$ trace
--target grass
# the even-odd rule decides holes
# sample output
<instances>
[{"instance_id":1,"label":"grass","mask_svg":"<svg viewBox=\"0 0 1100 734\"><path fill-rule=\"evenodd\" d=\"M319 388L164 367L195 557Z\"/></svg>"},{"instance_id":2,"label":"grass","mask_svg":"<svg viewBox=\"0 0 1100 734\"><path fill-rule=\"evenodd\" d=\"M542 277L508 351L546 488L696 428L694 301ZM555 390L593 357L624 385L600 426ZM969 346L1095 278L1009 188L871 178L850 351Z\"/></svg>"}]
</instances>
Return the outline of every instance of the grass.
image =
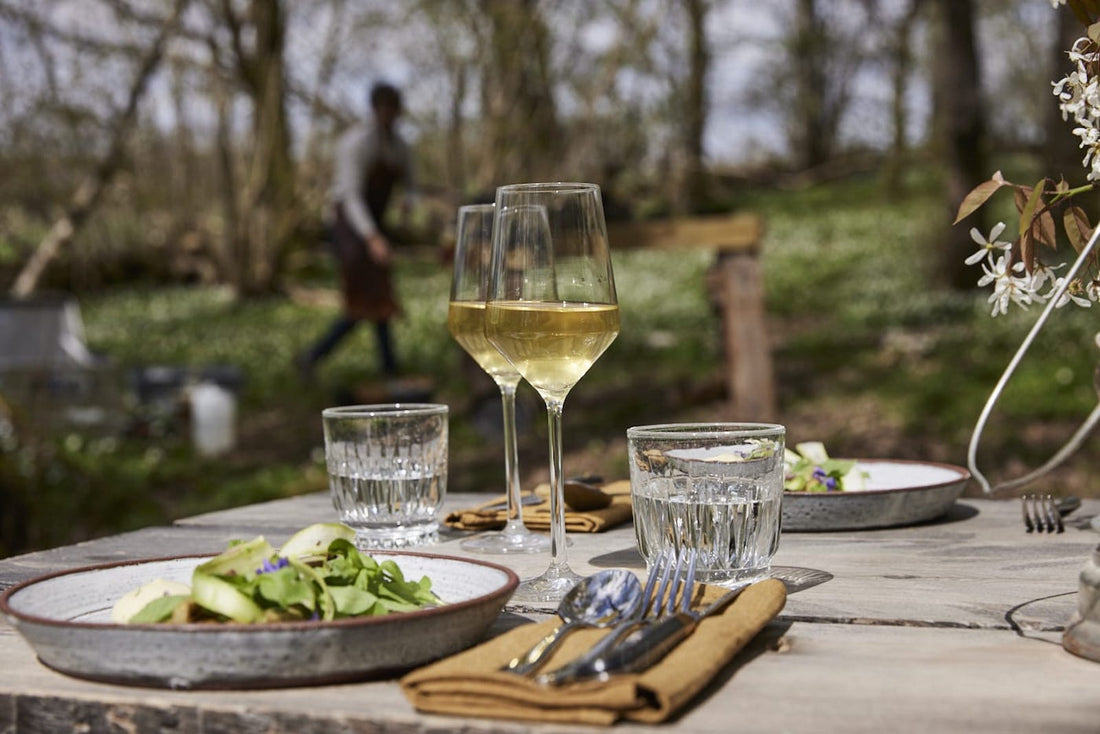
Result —
<instances>
[{"instance_id":1,"label":"grass","mask_svg":"<svg viewBox=\"0 0 1100 734\"><path fill-rule=\"evenodd\" d=\"M964 464L970 431L991 388L1037 314L1036 310L990 319L984 293L959 294L935 289L926 274L940 203L934 189L917 187L904 201L887 201L870 177L794 192L755 192L742 196L740 206L761 212L768 223L762 263L780 404L790 441L823 440L834 455L929 459ZM171 520L175 517L325 488L319 410L328 405L355 400L378 384L373 334L362 328L325 364L315 385L303 386L292 368L292 356L318 336L336 309L307 300L282 298L237 302L222 288L135 288L82 297L88 342L115 362L121 375L145 365L235 365L244 375L239 404L239 449L226 459L200 459L192 453L182 419L143 423L133 405L126 406L129 431L109 436L38 428L33 416L15 410L15 431L0 435L0 485L8 507L0 518L0 555ZM624 433L627 426L652 421L731 417L721 391L723 358L718 317L703 284L713 257L708 251L617 251L614 263L622 313L622 334L570 395L565 412L567 471L625 475ZM435 398L452 406L451 491L494 491L499 485L498 402L494 386L461 354L444 329L450 271L432 258L404 257L395 276L405 311L394 331L405 372L431 377ZM1048 457L1097 400L1093 387L1095 316L1086 310L1059 310L1007 391L982 444L981 463L993 477L1015 475ZM545 478L545 429L541 402L525 387L520 398L522 463L528 484ZM1054 477L1057 487L1083 495L1096 494L1085 468L1097 451L1087 448Z\"/></svg>"}]
</instances>

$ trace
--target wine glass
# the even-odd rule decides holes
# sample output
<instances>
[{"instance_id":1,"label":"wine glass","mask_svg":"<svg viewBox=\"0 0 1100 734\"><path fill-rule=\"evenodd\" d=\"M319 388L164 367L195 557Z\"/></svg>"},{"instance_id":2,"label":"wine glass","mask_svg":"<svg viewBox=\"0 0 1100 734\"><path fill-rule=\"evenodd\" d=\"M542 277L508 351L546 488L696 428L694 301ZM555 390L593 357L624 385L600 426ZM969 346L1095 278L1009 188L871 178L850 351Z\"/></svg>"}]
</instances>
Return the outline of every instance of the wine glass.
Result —
<instances>
[{"instance_id":1,"label":"wine glass","mask_svg":"<svg viewBox=\"0 0 1100 734\"><path fill-rule=\"evenodd\" d=\"M515 423L515 395L521 376L485 337L485 303L491 253L494 204L460 206L457 222L454 270L448 312L448 327L455 340L496 383L502 395L507 505L507 521L503 530L484 534L462 541L461 546L469 550L488 553L531 553L546 551L550 545L550 537L529 532L523 523Z\"/></svg>"},{"instance_id":2,"label":"wine glass","mask_svg":"<svg viewBox=\"0 0 1100 734\"><path fill-rule=\"evenodd\" d=\"M580 578L568 566L565 555L564 487L562 465L562 410L567 394L618 335L620 322L600 190L597 185L581 183L538 183L503 186L497 189L492 264L486 308L486 336L543 398L548 413L551 498L551 558L548 570L539 577L522 582L513 598L524 601L558 601Z\"/></svg>"}]
</instances>

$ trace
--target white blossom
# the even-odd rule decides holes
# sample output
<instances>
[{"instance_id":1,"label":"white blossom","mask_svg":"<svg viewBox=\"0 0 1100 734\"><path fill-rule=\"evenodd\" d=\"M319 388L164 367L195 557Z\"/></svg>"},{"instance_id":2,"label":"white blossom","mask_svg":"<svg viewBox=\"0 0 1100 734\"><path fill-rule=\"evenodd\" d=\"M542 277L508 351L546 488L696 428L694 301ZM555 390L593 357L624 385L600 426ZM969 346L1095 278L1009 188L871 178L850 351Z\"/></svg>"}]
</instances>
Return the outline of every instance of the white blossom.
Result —
<instances>
[{"instance_id":1,"label":"white blossom","mask_svg":"<svg viewBox=\"0 0 1100 734\"><path fill-rule=\"evenodd\" d=\"M1050 0L1051 6L1056 9L1065 4L1068 0Z\"/></svg>"},{"instance_id":2,"label":"white blossom","mask_svg":"<svg viewBox=\"0 0 1100 734\"><path fill-rule=\"evenodd\" d=\"M1026 310L1027 306L1041 299L1033 290L1030 277L1022 274L1025 269L1023 262L1017 262L1009 266L1008 255L1002 255L991 261L982 264L983 276L977 281L980 288L992 283L994 287L988 302L993 304L992 317L1006 312L1010 303L1015 303Z\"/></svg>"},{"instance_id":3,"label":"white blossom","mask_svg":"<svg viewBox=\"0 0 1100 734\"><path fill-rule=\"evenodd\" d=\"M1056 308L1060 308L1071 302L1078 306L1086 308L1091 307L1091 303L1089 299L1075 292L1071 284L1059 298L1055 305ZM1053 297L1055 293L1065 282L1065 278L1055 278L1050 290L1045 297L1049 298Z\"/></svg>"},{"instance_id":4,"label":"white blossom","mask_svg":"<svg viewBox=\"0 0 1100 734\"><path fill-rule=\"evenodd\" d=\"M974 242L980 246L978 251L966 258L965 263L972 266L985 259L993 259L995 251L1009 251L1012 243L995 239L1002 233L1006 226L1004 222L998 222L991 230L988 239L975 227L970 230L970 235Z\"/></svg>"},{"instance_id":5,"label":"white blossom","mask_svg":"<svg viewBox=\"0 0 1100 734\"><path fill-rule=\"evenodd\" d=\"M1064 267L1066 263L1061 263L1053 266L1049 266L1042 263L1036 263L1030 277L1030 287L1037 301L1044 302L1047 298L1039 293L1040 289L1048 282L1053 283L1056 279L1055 271Z\"/></svg>"}]
</instances>

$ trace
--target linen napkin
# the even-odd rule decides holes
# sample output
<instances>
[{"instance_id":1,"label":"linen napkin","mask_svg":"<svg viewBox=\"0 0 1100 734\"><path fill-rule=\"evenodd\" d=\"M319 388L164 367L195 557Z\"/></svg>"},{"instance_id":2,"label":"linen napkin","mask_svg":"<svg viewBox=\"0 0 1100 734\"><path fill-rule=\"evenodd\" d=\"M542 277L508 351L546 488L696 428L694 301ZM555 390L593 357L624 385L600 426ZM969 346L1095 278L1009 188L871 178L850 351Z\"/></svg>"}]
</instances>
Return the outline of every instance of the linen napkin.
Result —
<instances>
[{"instance_id":1,"label":"linen napkin","mask_svg":"<svg viewBox=\"0 0 1100 734\"><path fill-rule=\"evenodd\" d=\"M562 623L559 618L522 626L475 647L411 672L401 679L402 690L415 708L425 712L465 716L608 726L621 719L653 723L665 721L685 707L785 605L785 584L774 578L752 584L728 608L701 621L694 632L659 662L644 672L617 675L604 682L593 680L557 686L540 686L533 679L498 670ZM569 635L542 670L551 671L588 650L606 631L583 628ZM720 596L726 589L706 585L694 604L697 608Z\"/></svg>"},{"instance_id":2,"label":"linen napkin","mask_svg":"<svg viewBox=\"0 0 1100 734\"><path fill-rule=\"evenodd\" d=\"M601 489L612 497L611 504L604 508L579 512L566 507L565 512L566 531L577 533L598 533L629 521L632 516L629 480L620 480L603 485ZM491 530L503 528L508 520L506 509L499 509L500 503L506 502L506 496L501 496L472 508L449 513L444 521L448 526L461 530ZM551 519L549 498L550 488L547 483L536 487L535 494L543 500L540 504L531 504L523 506L523 520L526 527L534 531L549 531Z\"/></svg>"}]
</instances>

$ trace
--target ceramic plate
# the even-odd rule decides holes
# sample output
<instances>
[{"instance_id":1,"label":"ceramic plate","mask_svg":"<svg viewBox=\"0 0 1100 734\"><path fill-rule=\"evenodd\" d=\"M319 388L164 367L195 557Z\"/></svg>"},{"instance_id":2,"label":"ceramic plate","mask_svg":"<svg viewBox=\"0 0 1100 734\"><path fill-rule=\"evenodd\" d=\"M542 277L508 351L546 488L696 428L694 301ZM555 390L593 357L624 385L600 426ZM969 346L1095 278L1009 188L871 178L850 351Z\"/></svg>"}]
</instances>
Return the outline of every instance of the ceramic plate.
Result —
<instances>
[{"instance_id":1,"label":"ceramic plate","mask_svg":"<svg viewBox=\"0 0 1100 734\"><path fill-rule=\"evenodd\" d=\"M156 625L123 625L110 623L110 608L122 594L157 577L189 583L193 568L210 556L180 557L87 567L32 579L9 589L0 599L0 609L47 666L75 676L111 682L173 688L253 688L337 682L394 673L461 650L480 641L518 584L517 575L507 568L484 562L429 554L379 553L395 560L407 577L429 576L436 594L447 603L435 608L378 617L255 625L218 624Z\"/></svg>"},{"instance_id":2,"label":"ceramic plate","mask_svg":"<svg viewBox=\"0 0 1100 734\"><path fill-rule=\"evenodd\" d=\"M869 474L863 490L828 493L784 492L782 530L787 531L821 531L880 528L907 525L933 519L944 515L961 493L971 474L966 469L948 464L887 460L857 460L858 466Z\"/></svg>"}]
</instances>

